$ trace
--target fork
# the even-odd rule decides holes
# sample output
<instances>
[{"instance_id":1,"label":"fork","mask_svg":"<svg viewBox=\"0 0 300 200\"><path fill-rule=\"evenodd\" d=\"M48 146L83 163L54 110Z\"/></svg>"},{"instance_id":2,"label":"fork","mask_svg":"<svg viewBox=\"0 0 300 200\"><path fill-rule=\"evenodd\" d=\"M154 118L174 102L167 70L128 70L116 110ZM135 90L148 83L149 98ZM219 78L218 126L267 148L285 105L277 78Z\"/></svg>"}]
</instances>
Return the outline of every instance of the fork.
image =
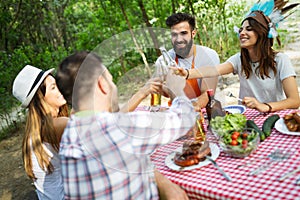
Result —
<instances>
[{"instance_id":1,"label":"fork","mask_svg":"<svg viewBox=\"0 0 300 200\"><path fill-rule=\"evenodd\" d=\"M286 173L279 178L279 179L277 180L282 181L287 178L296 173L300 171L300 166L295 169Z\"/></svg>"},{"instance_id":2,"label":"fork","mask_svg":"<svg viewBox=\"0 0 300 200\"><path fill-rule=\"evenodd\" d=\"M289 159L292 154L293 153L289 150L276 149L275 151L270 154L270 160L263 163L255 169L250 172L249 175L251 175L255 176L264 171L269 167L276 162L280 162L284 160Z\"/></svg>"},{"instance_id":3,"label":"fork","mask_svg":"<svg viewBox=\"0 0 300 200\"><path fill-rule=\"evenodd\" d=\"M236 168L237 169L241 167L245 167L249 165L251 165L255 163L259 160L266 158L270 158L271 157L278 152L276 151L278 150L275 150L273 151L269 154L268 155L261 157L253 159L255 160L250 160L246 162L243 164L237 165Z\"/></svg>"},{"instance_id":4,"label":"fork","mask_svg":"<svg viewBox=\"0 0 300 200\"><path fill-rule=\"evenodd\" d=\"M242 102L242 99L235 96L229 91L228 90L227 95L228 97L232 97L237 99L237 100Z\"/></svg>"}]
</instances>

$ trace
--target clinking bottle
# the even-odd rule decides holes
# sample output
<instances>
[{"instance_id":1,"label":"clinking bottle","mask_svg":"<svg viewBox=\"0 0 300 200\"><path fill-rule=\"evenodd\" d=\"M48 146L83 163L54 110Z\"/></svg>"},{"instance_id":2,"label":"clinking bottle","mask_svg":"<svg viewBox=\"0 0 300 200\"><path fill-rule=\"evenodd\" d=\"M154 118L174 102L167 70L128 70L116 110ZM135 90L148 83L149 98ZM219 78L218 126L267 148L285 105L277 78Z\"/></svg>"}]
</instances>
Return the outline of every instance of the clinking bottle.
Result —
<instances>
[{"instance_id":1,"label":"clinking bottle","mask_svg":"<svg viewBox=\"0 0 300 200\"><path fill-rule=\"evenodd\" d=\"M151 93L151 95L150 104L152 108L157 107L155 108L160 108L161 104L161 94L155 93ZM158 77L162 79L163 79L164 75L162 71L162 67L160 66L155 66L155 71L153 75L153 77Z\"/></svg>"},{"instance_id":2,"label":"clinking bottle","mask_svg":"<svg viewBox=\"0 0 300 200\"><path fill-rule=\"evenodd\" d=\"M159 48L161 53L163 57L163 59L165 63L166 67L172 66L175 67L177 66L176 62L170 55L165 48L166 47L161 47Z\"/></svg>"},{"instance_id":3,"label":"clinking bottle","mask_svg":"<svg viewBox=\"0 0 300 200\"><path fill-rule=\"evenodd\" d=\"M175 60L173 59L165 48L165 46L164 48L163 46L159 48L163 58L160 62L160 66L161 65L163 70L166 75L168 71L168 67L172 66L175 67L177 66L177 64ZM168 102L168 106L171 106L172 103L171 98Z\"/></svg>"}]
</instances>

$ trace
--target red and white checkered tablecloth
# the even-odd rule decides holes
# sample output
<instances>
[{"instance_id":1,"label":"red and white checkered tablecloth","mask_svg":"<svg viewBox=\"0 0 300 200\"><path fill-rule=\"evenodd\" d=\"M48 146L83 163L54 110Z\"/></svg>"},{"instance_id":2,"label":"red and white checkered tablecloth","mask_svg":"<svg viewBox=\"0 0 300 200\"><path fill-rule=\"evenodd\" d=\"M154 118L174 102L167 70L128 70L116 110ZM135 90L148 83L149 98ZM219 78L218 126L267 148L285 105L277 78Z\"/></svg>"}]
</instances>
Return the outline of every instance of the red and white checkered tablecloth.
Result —
<instances>
[{"instance_id":1,"label":"red and white checkered tablecloth","mask_svg":"<svg viewBox=\"0 0 300 200\"><path fill-rule=\"evenodd\" d=\"M300 185L295 184L296 179L300 177L300 172L297 173L281 182L277 179L290 170L295 169L300 165L300 136L287 135L279 132L274 128L270 136L260 143L256 152L245 158L232 158L221 152L216 161L223 170L231 176L232 181L227 181L212 164L210 164L200 168L187 171L175 171L168 168L165 164L165 157L177 148L182 145L183 141L177 141L163 146L159 148L152 154L151 158L158 170L172 181L182 187L187 193L190 199L300 199ZM286 161L276 163L263 172L256 176L250 176L249 172L256 168L260 164L266 161L266 156L276 148L285 149L295 149L295 153ZM265 119L272 114L277 114L281 117L288 113L294 112L297 110L285 110L273 113L266 116L261 115L253 119L260 128ZM245 113L247 119L251 119L259 112L252 109L247 109ZM207 137L210 142L217 143L216 139L212 135L211 133L207 132ZM249 161L251 164L243 167L237 168L237 166L245 163Z\"/></svg>"}]
</instances>

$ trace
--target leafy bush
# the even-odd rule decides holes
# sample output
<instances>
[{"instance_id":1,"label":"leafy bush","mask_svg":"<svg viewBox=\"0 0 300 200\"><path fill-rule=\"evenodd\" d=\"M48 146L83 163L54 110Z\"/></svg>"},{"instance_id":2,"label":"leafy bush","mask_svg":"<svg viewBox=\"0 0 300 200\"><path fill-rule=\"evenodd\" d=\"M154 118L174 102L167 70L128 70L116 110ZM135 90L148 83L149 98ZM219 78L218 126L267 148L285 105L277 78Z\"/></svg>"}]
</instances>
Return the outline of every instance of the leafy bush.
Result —
<instances>
[{"instance_id":1,"label":"leafy bush","mask_svg":"<svg viewBox=\"0 0 300 200\"><path fill-rule=\"evenodd\" d=\"M20 102L12 96L12 89L13 81L19 72L25 65L29 64L45 70L51 68L56 68L59 61L63 58L69 54L64 48L59 48L58 50L54 51L47 47L39 53L34 50L31 46L23 46L14 50L12 53L0 52L1 61L0 62L0 98L1 102L0 107L0 137L6 137L13 130L17 129L19 125L22 121L20 117L25 115L20 114L25 111L20 110Z\"/></svg>"}]
</instances>

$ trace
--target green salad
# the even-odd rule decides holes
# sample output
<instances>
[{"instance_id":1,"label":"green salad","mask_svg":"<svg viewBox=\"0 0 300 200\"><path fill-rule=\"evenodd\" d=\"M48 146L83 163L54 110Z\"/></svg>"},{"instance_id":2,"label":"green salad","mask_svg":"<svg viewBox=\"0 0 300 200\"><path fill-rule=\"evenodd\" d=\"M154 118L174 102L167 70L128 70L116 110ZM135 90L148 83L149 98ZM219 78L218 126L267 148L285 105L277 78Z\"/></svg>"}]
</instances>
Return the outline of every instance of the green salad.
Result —
<instances>
[{"instance_id":1,"label":"green salad","mask_svg":"<svg viewBox=\"0 0 300 200\"><path fill-rule=\"evenodd\" d=\"M245 115L237 113L229 114L223 117L217 116L211 120L210 125L212 131L217 137L219 141L220 146L224 152L234 157L243 157L247 156L256 149L258 144L259 138L259 133L253 129L249 128L247 130L246 126L247 120Z\"/></svg>"},{"instance_id":2,"label":"green salad","mask_svg":"<svg viewBox=\"0 0 300 200\"><path fill-rule=\"evenodd\" d=\"M221 137L225 135L224 134L228 133L230 131L235 130L233 131L238 131L244 128L247 120L245 115L239 113L236 113L232 114L227 114L225 117L217 116L210 121L210 125L214 132L216 132L220 138Z\"/></svg>"}]
</instances>

